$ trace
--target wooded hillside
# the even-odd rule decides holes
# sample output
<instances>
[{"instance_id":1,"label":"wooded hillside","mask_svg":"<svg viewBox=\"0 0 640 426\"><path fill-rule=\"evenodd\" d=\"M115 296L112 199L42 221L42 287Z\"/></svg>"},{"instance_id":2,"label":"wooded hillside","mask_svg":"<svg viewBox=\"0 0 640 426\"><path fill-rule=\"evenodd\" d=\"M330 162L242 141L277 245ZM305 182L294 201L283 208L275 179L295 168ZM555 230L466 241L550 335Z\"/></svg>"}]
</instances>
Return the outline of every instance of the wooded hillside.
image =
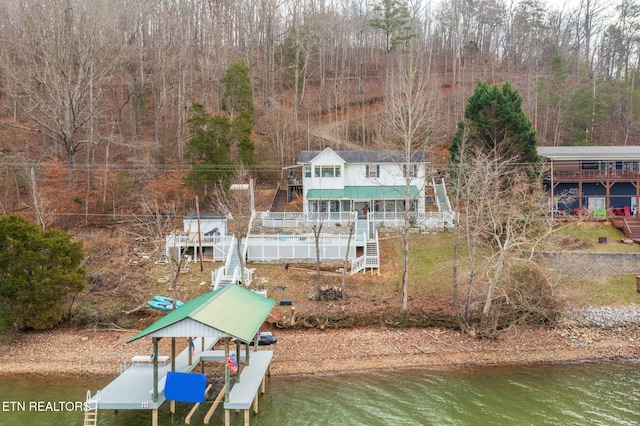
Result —
<instances>
[{"instance_id":1,"label":"wooded hillside","mask_svg":"<svg viewBox=\"0 0 640 426\"><path fill-rule=\"evenodd\" d=\"M281 166L294 163L301 149L384 147L390 93L405 57L419 57L421 89L412 95L429 99L428 149L433 161L441 164L468 99L478 82L509 83L522 94L524 112L535 125L539 145L640 145L640 98L639 83L640 8L636 0L620 0L612 5L600 0L583 0L576 6L559 6L553 1L454 0L436 3L420 1L382 0L373 3L362 0L150 0L146 1L4 0L0 6L0 150L0 199L2 212L22 212L46 224L65 227L144 218L161 221L163 216L194 209L194 191L183 179L197 163L187 155L188 123L194 102L200 104L213 115L223 115L223 76L240 59L249 67L255 110L252 136L257 164L244 167L260 182L274 182L281 177Z\"/></svg>"}]
</instances>

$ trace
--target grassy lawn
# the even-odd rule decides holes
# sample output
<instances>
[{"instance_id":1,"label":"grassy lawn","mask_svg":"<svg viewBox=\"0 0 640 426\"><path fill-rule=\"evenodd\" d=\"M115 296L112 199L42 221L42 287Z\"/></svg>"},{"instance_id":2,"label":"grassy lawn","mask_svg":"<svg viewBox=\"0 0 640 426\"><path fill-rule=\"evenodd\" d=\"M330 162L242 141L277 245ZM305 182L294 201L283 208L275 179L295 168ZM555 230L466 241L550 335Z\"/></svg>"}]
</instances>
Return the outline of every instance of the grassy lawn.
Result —
<instances>
[{"instance_id":1,"label":"grassy lawn","mask_svg":"<svg viewBox=\"0 0 640 426\"><path fill-rule=\"evenodd\" d=\"M606 306L617 306L640 303L640 295L636 291L636 275L626 275L624 276L613 276L597 279L578 279L564 280L557 286L557 294L572 304L579 305ZM582 244L578 243L573 250L579 251L625 253L631 253L640 252L640 244L626 244L619 241L624 238L624 234L608 222L590 223L577 222L568 224L558 225L556 229L556 239L562 248L563 238L579 239ZM598 242L601 237L605 237L607 242L603 244Z\"/></svg>"},{"instance_id":2,"label":"grassy lawn","mask_svg":"<svg viewBox=\"0 0 640 426\"><path fill-rule=\"evenodd\" d=\"M412 234L410 240L410 258L409 262L410 268L410 290L432 294L441 297L446 297L451 294L453 277L454 255L454 232L440 232L442 233L424 235ZM400 249L400 257L399 264L402 265L402 253Z\"/></svg>"},{"instance_id":3,"label":"grassy lawn","mask_svg":"<svg viewBox=\"0 0 640 426\"><path fill-rule=\"evenodd\" d=\"M577 245L572 245L571 250L598 252L640 252L640 244L626 244L619 241L625 237L623 233L608 222L590 223L577 222L555 226L555 236L562 248L562 238L570 238L582 240L583 244ZM607 242L603 244L599 243L599 237L605 237Z\"/></svg>"},{"instance_id":4,"label":"grassy lawn","mask_svg":"<svg viewBox=\"0 0 640 426\"><path fill-rule=\"evenodd\" d=\"M453 248L454 240L452 231L428 235L412 234L410 241L410 294L414 292L429 294L441 297L449 297L452 289ZM612 276L600 279L588 279L562 280L557 286L557 294L570 303L576 305L617 306L640 302L640 294L636 292L636 276ZM557 234L558 240L567 237L577 238L585 243L581 251L605 252L640 252L640 244L631 245L618 242L624 235L609 223L583 224L558 225ZM386 244L395 246L386 248L392 250L397 268L397 281L401 280L402 250L402 237L386 240ZM607 238L607 243L603 244L598 243L599 236ZM551 250L561 250L556 246L550 245L546 249ZM464 257L464 243L461 242L461 252Z\"/></svg>"},{"instance_id":5,"label":"grassy lawn","mask_svg":"<svg viewBox=\"0 0 640 426\"><path fill-rule=\"evenodd\" d=\"M580 280L569 280L559 284L557 290L557 294L572 305L579 306L621 306L640 303L640 294L636 292L636 276L627 275L625 276L612 276L598 280L592 280L588 279Z\"/></svg>"}]
</instances>

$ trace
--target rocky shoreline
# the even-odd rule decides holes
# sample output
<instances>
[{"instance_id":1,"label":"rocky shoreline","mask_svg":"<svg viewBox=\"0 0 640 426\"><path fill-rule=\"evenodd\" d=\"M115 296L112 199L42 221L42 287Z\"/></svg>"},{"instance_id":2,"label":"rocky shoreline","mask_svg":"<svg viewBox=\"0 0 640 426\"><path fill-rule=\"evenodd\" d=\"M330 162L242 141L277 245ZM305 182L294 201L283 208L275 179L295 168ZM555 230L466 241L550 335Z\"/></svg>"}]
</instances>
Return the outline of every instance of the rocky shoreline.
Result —
<instances>
[{"instance_id":1,"label":"rocky shoreline","mask_svg":"<svg viewBox=\"0 0 640 426\"><path fill-rule=\"evenodd\" d=\"M640 307L635 305L620 307L584 307L565 309L563 316L563 323L583 327L612 328L636 325L640 325Z\"/></svg>"},{"instance_id":2,"label":"rocky shoreline","mask_svg":"<svg viewBox=\"0 0 640 426\"><path fill-rule=\"evenodd\" d=\"M440 328L408 328L396 329L376 327L336 330L277 330L278 343L267 348L275 350L271 371L274 376L329 374L360 371L413 368L452 368L467 366L555 363L601 360L640 359L640 307L631 306L620 308L576 308L567 311L559 325L553 328L526 327L506 330L496 339L476 339L455 330ZM136 330L82 330L61 329L46 332L28 333L8 344L0 346L0 375L25 374L75 376L116 376L121 365L134 356L151 353L151 343L145 339L127 344L126 340L135 334ZM160 341L160 354L170 354L168 338ZM178 351L186 346L186 341L178 341Z\"/></svg>"}]
</instances>

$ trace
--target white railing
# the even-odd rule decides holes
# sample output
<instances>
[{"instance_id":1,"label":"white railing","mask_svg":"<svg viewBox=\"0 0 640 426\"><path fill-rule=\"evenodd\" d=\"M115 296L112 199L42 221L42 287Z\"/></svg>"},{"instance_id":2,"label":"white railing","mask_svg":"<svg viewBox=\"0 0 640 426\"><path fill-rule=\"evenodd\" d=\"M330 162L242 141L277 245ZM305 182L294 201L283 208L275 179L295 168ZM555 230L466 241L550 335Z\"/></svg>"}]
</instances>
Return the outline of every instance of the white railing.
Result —
<instances>
[{"instance_id":1,"label":"white railing","mask_svg":"<svg viewBox=\"0 0 640 426\"><path fill-rule=\"evenodd\" d=\"M442 229L451 227L454 219L454 213L446 212L410 212L409 219L411 226L430 229ZM398 228L404 226L404 212L369 212L369 220L375 222L377 226L393 228Z\"/></svg>"},{"instance_id":2,"label":"white railing","mask_svg":"<svg viewBox=\"0 0 640 426\"><path fill-rule=\"evenodd\" d=\"M365 268L366 260L367 255L364 255L352 261L351 266L351 273L354 274L361 271Z\"/></svg>"},{"instance_id":3,"label":"white railing","mask_svg":"<svg viewBox=\"0 0 640 426\"><path fill-rule=\"evenodd\" d=\"M290 228L311 229L314 224L322 222L323 226L333 226L340 225L345 227L350 223L357 223L357 212L329 213L324 213L318 214L314 213L290 212L263 212L261 214L263 227L272 228ZM453 226L455 214L449 210L447 206L443 206L445 210L437 212L410 212L410 221L412 226L434 230L441 229L448 229ZM391 228L398 228L403 226L404 222L404 212L374 212L370 211L368 215L368 220L374 223L375 226L381 226Z\"/></svg>"},{"instance_id":4,"label":"white railing","mask_svg":"<svg viewBox=\"0 0 640 426\"><path fill-rule=\"evenodd\" d=\"M349 222L354 223L357 219L357 212L333 212L315 213L293 212L261 212L262 226L273 228L289 228L298 227L311 229L316 224L322 223L325 226L331 226L342 225L347 226Z\"/></svg>"},{"instance_id":5,"label":"white railing","mask_svg":"<svg viewBox=\"0 0 640 426\"><path fill-rule=\"evenodd\" d=\"M242 278L241 273L241 268L240 266L236 266L234 269L230 282L233 284L234 284L238 283L241 279Z\"/></svg>"},{"instance_id":6,"label":"white railing","mask_svg":"<svg viewBox=\"0 0 640 426\"><path fill-rule=\"evenodd\" d=\"M225 269L230 265L233 254L236 249L235 244L236 246L236 239L234 235L233 237L232 235L226 260L225 261ZM229 275L229 271L225 271L225 275Z\"/></svg>"},{"instance_id":7,"label":"white railing","mask_svg":"<svg viewBox=\"0 0 640 426\"><path fill-rule=\"evenodd\" d=\"M211 272L213 273L212 274L212 286L214 290L219 288L221 282L222 282L224 275L224 266L222 266Z\"/></svg>"},{"instance_id":8,"label":"white railing","mask_svg":"<svg viewBox=\"0 0 640 426\"><path fill-rule=\"evenodd\" d=\"M247 256L248 247L248 243L255 216L255 212L252 212L252 214L248 225L247 234L241 252L244 260ZM243 263L245 262L240 262Z\"/></svg>"},{"instance_id":9,"label":"white railing","mask_svg":"<svg viewBox=\"0 0 640 426\"><path fill-rule=\"evenodd\" d=\"M93 410L97 409L99 400L99 391L93 396L91 395L91 391L87 390L86 398L86 402L85 409L88 410Z\"/></svg>"},{"instance_id":10,"label":"white railing","mask_svg":"<svg viewBox=\"0 0 640 426\"><path fill-rule=\"evenodd\" d=\"M167 235L165 243L165 254L169 259L171 256L173 251L177 250L178 253L182 253L182 249L191 247L194 248L194 253L196 253L196 257L199 256L199 252L198 247L201 242L203 249L211 248L212 261L220 261L226 258L226 248L228 247L232 237L230 236L205 236L201 234L201 239L199 239L197 233L191 233L189 234L179 234Z\"/></svg>"},{"instance_id":11,"label":"white railing","mask_svg":"<svg viewBox=\"0 0 640 426\"><path fill-rule=\"evenodd\" d=\"M451 207L449 198L447 195L446 187L443 179L439 183L435 183L435 178L432 182L434 189L437 204L439 212L452 212L453 210Z\"/></svg>"},{"instance_id":12,"label":"white railing","mask_svg":"<svg viewBox=\"0 0 640 426\"><path fill-rule=\"evenodd\" d=\"M204 246L212 246L219 243L223 242L230 237L217 236L213 236L195 233L191 233L187 234L176 234L168 235L166 238L167 245L170 245L174 247L179 246L196 246L201 243Z\"/></svg>"}]
</instances>

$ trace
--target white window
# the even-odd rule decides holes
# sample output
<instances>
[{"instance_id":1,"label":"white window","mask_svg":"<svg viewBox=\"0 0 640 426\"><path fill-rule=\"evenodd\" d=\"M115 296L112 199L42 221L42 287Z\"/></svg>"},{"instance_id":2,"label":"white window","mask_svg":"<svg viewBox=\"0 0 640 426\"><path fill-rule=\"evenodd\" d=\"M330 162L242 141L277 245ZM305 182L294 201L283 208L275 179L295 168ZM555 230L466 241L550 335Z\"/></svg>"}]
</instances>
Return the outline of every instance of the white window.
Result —
<instances>
[{"instance_id":1,"label":"white window","mask_svg":"<svg viewBox=\"0 0 640 426\"><path fill-rule=\"evenodd\" d=\"M409 164L408 167L408 173L407 170L407 166L405 163L403 166L403 176L406 177L414 178L418 176L418 165L416 164Z\"/></svg>"},{"instance_id":2,"label":"white window","mask_svg":"<svg viewBox=\"0 0 640 426\"><path fill-rule=\"evenodd\" d=\"M311 166L309 165L305 165L304 168L305 178L310 178L311 176Z\"/></svg>"},{"instance_id":3,"label":"white window","mask_svg":"<svg viewBox=\"0 0 640 426\"><path fill-rule=\"evenodd\" d=\"M365 173L367 178L379 178L380 176L380 165L366 165L366 171Z\"/></svg>"},{"instance_id":4,"label":"white window","mask_svg":"<svg viewBox=\"0 0 640 426\"><path fill-rule=\"evenodd\" d=\"M341 166L336 166L331 165L327 166L315 166L314 171L314 177L341 177Z\"/></svg>"}]
</instances>

